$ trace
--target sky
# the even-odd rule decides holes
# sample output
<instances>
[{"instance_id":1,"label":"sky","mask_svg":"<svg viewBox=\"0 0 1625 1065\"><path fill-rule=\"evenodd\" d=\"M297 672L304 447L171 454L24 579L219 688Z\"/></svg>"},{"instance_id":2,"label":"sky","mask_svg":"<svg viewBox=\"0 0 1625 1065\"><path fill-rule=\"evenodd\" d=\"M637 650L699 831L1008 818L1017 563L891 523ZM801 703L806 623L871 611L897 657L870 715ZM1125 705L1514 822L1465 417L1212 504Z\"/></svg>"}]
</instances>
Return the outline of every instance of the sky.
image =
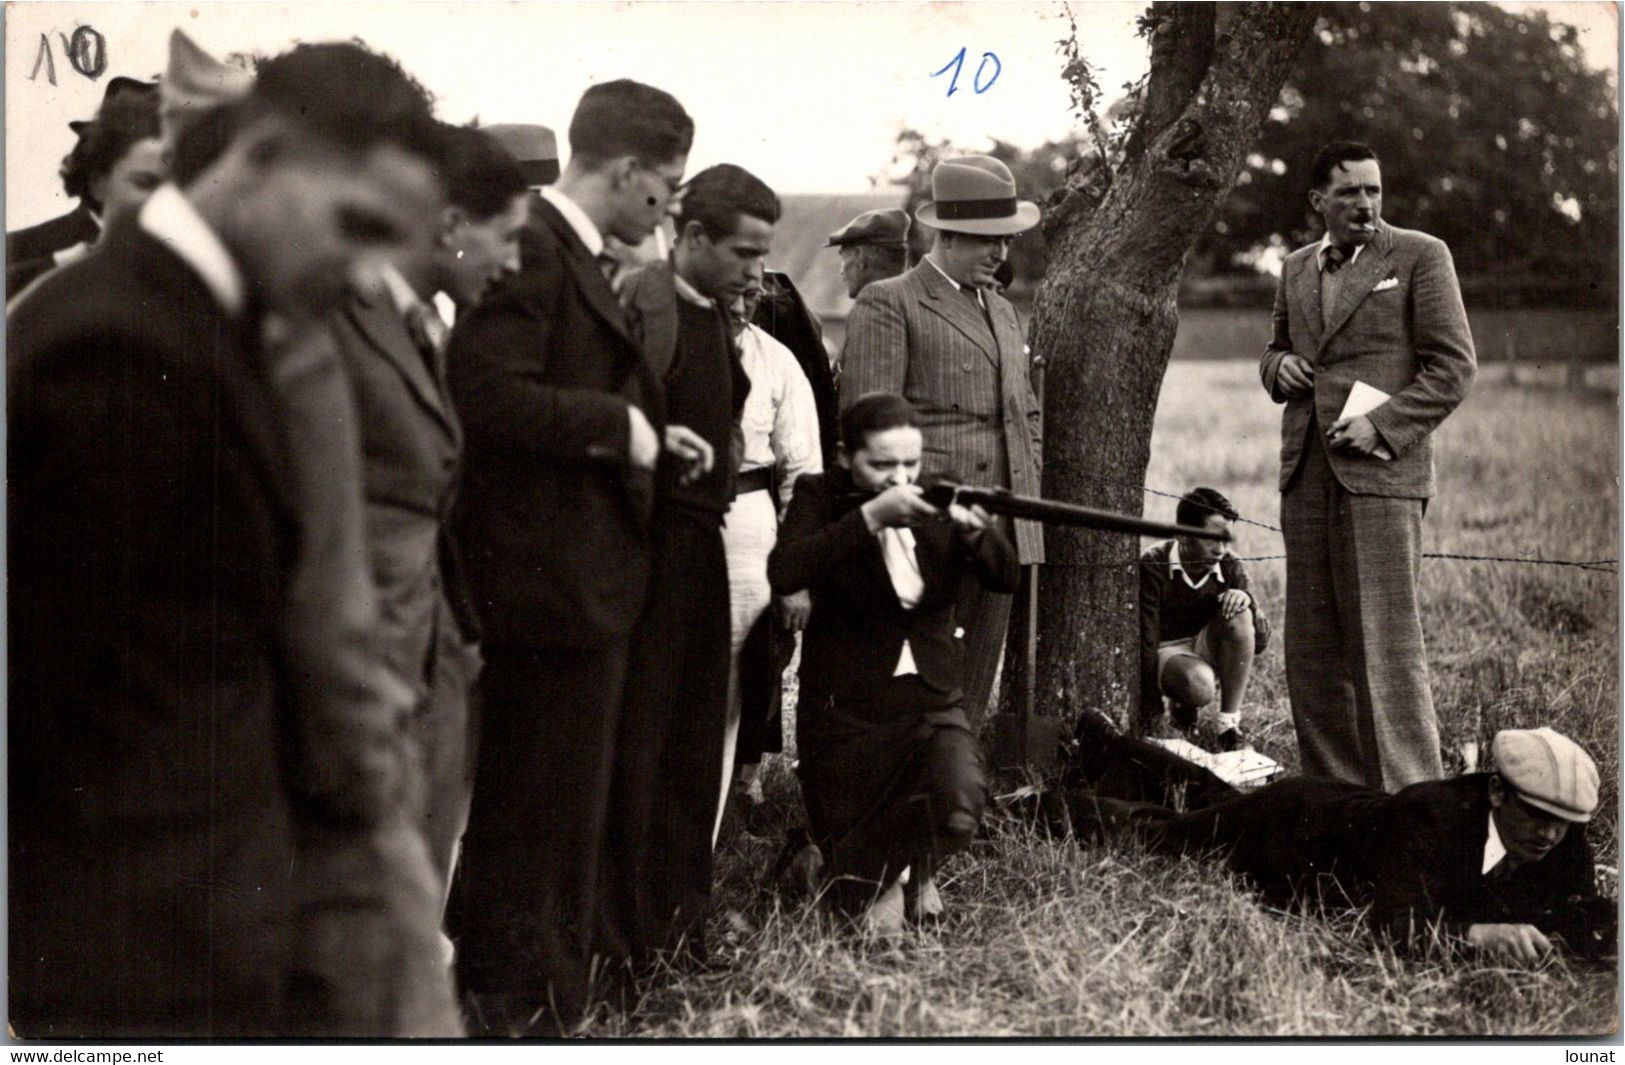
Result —
<instances>
[{"instance_id":1,"label":"sky","mask_svg":"<svg viewBox=\"0 0 1625 1065\"><path fill-rule=\"evenodd\" d=\"M690 172L723 160L747 167L781 192L863 192L889 161L896 134L905 124L973 148L994 137L1028 147L1064 135L1073 127L1055 43L1067 33L1066 9L1058 2L898 3L873 2L357 3L197 2L8 3L5 8L6 228L44 220L70 207L55 172L74 139L66 122L92 115L108 78L119 73L144 79L163 72L170 29L180 26L211 54L250 50L273 55L295 41L357 37L397 58L436 95L438 115L448 121L541 122L562 131L581 92L594 82L628 75L676 94L697 122ZM1145 72L1147 52L1133 26L1146 3L1072 1L1082 43L1108 95ZM1617 70L1617 17L1610 3L1547 4L1554 17L1582 26L1588 59ZM95 82L70 67L60 40L82 26L92 26L106 41L107 72ZM956 92L947 93L953 70L937 75L964 48ZM39 56L42 33L50 40L56 85Z\"/></svg>"}]
</instances>

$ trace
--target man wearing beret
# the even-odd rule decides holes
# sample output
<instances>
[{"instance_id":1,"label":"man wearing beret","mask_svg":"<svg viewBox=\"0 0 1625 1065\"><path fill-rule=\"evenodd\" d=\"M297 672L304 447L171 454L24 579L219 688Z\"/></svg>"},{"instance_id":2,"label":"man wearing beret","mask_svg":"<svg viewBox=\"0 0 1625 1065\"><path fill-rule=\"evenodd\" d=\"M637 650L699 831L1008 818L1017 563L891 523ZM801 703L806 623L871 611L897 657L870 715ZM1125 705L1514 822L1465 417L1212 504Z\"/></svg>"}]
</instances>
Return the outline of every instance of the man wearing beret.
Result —
<instances>
[{"instance_id":1,"label":"man wearing beret","mask_svg":"<svg viewBox=\"0 0 1625 1065\"><path fill-rule=\"evenodd\" d=\"M856 299L868 283L897 276L903 273L907 266L910 219L903 209L889 208L870 211L859 215L841 229L830 235L826 246L839 249L842 278L846 285L849 298Z\"/></svg>"},{"instance_id":2,"label":"man wearing beret","mask_svg":"<svg viewBox=\"0 0 1625 1065\"><path fill-rule=\"evenodd\" d=\"M925 439L922 480L947 476L967 484L1008 488L1018 494L1038 495L1040 483L1040 407L1030 383L1028 359L1016 310L995 288L995 273L1007 256L1010 240L1038 224L1039 208L1018 198L1014 178L1006 165L987 155L943 160L932 173L933 201L916 211L916 220L936 231L932 249L909 273L867 285L849 315L842 359L841 407L870 392L904 395L920 413ZM1005 641L1012 596L988 591L974 579L963 583L957 609L957 625L965 630L965 709L974 728L983 717ZM1012 534L1022 566L1043 563L1042 528L1034 522L1016 521ZM1012 532L1008 520L1000 519L1003 532Z\"/></svg>"},{"instance_id":3,"label":"man wearing beret","mask_svg":"<svg viewBox=\"0 0 1625 1065\"><path fill-rule=\"evenodd\" d=\"M1608 953L1615 948L1611 906L1597 899L1592 853L1583 830L1598 806L1599 770L1582 747L1550 728L1501 730L1492 741L1493 771L1419 783L1392 794L1334 779L1307 777L1282 780L1248 793L1228 791L1192 764L1163 752L1149 760L1137 741L1091 732L1069 767L1066 807L1081 836L1105 826L1133 828L1157 849L1176 853L1223 852L1231 870L1251 880L1271 900L1368 907L1371 926L1402 944L1426 939L1435 925L1443 935L1481 950L1531 963L1552 950L1554 934L1576 953ZM1159 783L1206 782L1197 793L1185 788L1185 805L1208 804L1182 814L1143 801Z\"/></svg>"}]
</instances>

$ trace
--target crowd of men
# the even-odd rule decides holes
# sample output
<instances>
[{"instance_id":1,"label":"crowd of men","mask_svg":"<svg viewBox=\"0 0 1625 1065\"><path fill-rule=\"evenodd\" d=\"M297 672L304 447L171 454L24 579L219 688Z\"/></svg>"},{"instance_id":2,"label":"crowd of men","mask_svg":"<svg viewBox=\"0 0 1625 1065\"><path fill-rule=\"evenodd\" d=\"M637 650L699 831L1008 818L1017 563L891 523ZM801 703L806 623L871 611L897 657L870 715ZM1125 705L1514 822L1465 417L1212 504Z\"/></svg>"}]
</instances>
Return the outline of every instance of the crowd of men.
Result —
<instances>
[{"instance_id":1,"label":"crowd of men","mask_svg":"<svg viewBox=\"0 0 1625 1065\"><path fill-rule=\"evenodd\" d=\"M1021 569L1044 561L1041 527L925 501L919 481L936 477L1039 494L1041 422L1020 321L997 281L1011 240L1039 219L1001 162L976 155L941 162L917 220L935 232L931 253L907 268L908 215L875 211L830 236L856 304L835 366L790 279L765 269L781 205L761 179L730 163L686 175L695 123L670 93L627 79L592 85L575 106L564 168L544 126L457 127L435 119L426 91L392 60L350 43L300 45L247 71L213 61L179 33L160 84L116 80L63 170L74 213L8 239L10 998L12 1027L25 1037L552 1035L573 1031L598 997L626 1005L643 980L710 961L705 934L717 831L730 792L751 802L793 634L805 630L798 725L812 880L877 936L943 914L934 870L974 836L988 797L976 729L989 702ZM1318 278L1289 258L1265 383L1287 403L1288 668L1307 767L1386 792L1439 773L1437 759L1392 706L1426 710L1413 582L1421 500L1433 488L1425 434L1464 393L1473 360L1447 255L1435 240L1377 224L1374 156L1343 153L1315 182L1330 229ZM1485 802L1530 798L1530 817L1589 818L1597 784L1565 747L1567 775L1507 772ZM1336 408L1357 378L1394 394L1383 412L1343 419ZM1252 604L1235 576L1208 602L1228 626ZM1181 650L1154 657L1158 671L1189 657L1205 624L1186 606ZM1401 337L1415 350L1368 372L1361 360ZM1220 496L1196 517L1234 518Z\"/></svg>"}]
</instances>

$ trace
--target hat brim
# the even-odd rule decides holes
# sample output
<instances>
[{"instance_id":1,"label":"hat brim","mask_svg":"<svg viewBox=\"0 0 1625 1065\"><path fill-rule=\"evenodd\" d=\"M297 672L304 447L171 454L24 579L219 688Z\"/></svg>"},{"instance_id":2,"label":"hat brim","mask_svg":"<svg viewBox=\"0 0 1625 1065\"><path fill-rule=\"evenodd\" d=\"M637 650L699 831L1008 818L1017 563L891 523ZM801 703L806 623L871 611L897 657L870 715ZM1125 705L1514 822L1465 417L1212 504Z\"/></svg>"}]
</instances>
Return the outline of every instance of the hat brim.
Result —
<instances>
[{"instance_id":1,"label":"hat brim","mask_svg":"<svg viewBox=\"0 0 1625 1065\"><path fill-rule=\"evenodd\" d=\"M862 238L839 240L832 237L826 241L825 248L832 247L838 248L867 246L886 247L908 247L908 241L900 239L890 239L882 240Z\"/></svg>"},{"instance_id":2,"label":"hat brim","mask_svg":"<svg viewBox=\"0 0 1625 1065\"><path fill-rule=\"evenodd\" d=\"M1514 791L1521 800L1527 804L1566 821L1574 823L1587 823L1594 817L1592 812L1582 813L1573 809L1560 806L1547 800L1535 797L1513 787Z\"/></svg>"},{"instance_id":3,"label":"hat brim","mask_svg":"<svg viewBox=\"0 0 1625 1065\"><path fill-rule=\"evenodd\" d=\"M989 236L1013 236L1035 228L1039 223L1041 212L1035 203L1028 201L1018 201L1015 214L1001 217L980 219L939 220L935 203L925 204L916 210L915 217L921 224L943 231Z\"/></svg>"}]
</instances>

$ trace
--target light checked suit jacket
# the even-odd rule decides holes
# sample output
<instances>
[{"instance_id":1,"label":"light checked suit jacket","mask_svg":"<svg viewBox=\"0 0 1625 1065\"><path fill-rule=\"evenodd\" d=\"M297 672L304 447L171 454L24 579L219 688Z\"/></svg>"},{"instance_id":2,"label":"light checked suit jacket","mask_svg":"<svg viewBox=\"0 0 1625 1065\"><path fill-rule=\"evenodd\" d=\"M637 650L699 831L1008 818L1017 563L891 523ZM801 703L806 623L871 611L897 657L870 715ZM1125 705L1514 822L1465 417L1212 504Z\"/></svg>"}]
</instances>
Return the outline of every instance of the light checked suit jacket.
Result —
<instances>
[{"instance_id":1,"label":"light checked suit jacket","mask_svg":"<svg viewBox=\"0 0 1625 1065\"><path fill-rule=\"evenodd\" d=\"M1337 419L1355 382L1362 381L1392 396L1367 416L1395 457L1391 461L1329 448L1331 468L1341 484L1352 493L1407 498L1429 498L1435 491L1430 433L1466 396L1476 373L1476 356L1451 256L1444 242L1426 234L1381 224L1375 238L1348 267L1328 326L1324 327L1316 243L1297 250L1285 260L1274 306L1274 335L1261 360L1260 375L1273 400L1286 403L1282 432L1280 487L1285 490L1303 455L1312 413L1319 432L1325 433ZM1280 361L1287 353L1297 353L1315 367L1313 393L1288 400L1276 387Z\"/></svg>"},{"instance_id":2,"label":"light checked suit jacket","mask_svg":"<svg viewBox=\"0 0 1625 1065\"><path fill-rule=\"evenodd\" d=\"M991 333L978 307L932 264L922 259L909 273L867 285L848 316L839 399L843 408L867 392L903 394L921 412L925 441L922 478L951 473L971 485L1004 487L1023 495L1039 495L1041 475L1041 410L1031 385L1019 319L1009 301L989 289L985 296L995 329ZM1014 538L1022 565L1044 561L1041 525L1017 520Z\"/></svg>"}]
</instances>

